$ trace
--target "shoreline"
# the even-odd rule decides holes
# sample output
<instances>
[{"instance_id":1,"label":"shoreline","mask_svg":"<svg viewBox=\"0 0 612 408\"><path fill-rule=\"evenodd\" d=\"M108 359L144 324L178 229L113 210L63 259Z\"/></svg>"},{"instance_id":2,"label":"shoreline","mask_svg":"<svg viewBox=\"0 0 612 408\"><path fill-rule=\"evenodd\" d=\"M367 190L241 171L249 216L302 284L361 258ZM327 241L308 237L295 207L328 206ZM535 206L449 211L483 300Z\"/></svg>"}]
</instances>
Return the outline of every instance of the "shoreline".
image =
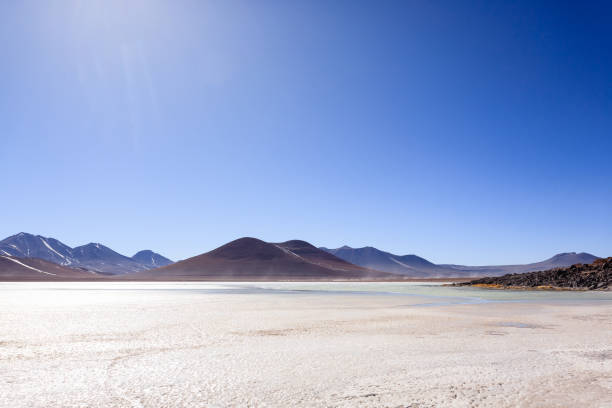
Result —
<instances>
[{"instance_id":1,"label":"shoreline","mask_svg":"<svg viewBox=\"0 0 612 408\"><path fill-rule=\"evenodd\" d=\"M429 278L425 279L413 278L386 280L373 280L369 279L357 280L328 280L278 279L269 280L269 279L215 279L145 279L108 278L74 279L0 279L0 283L114 283L190 283L221 283L225 282L230 283L441 283L445 286L450 287L471 287L496 291L500 290L519 291L550 292L559 292L563 291L574 292L611 292L612 288L602 289L576 288L550 286L546 285L533 287L529 286L507 286L499 284L487 284L481 283L473 284L469 284L475 277L469 278Z\"/></svg>"},{"instance_id":2,"label":"shoreline","mask_svg":"<svg viewBox=\"0 0 612 408\"><path fill-rule=\"evenodd\" d=\"M4 279L0 279L0 283L5 282L102 282L177 282L262 282L287 282L324 283L332 282L353 283L361 282L368 283L374 283L378 282L385 283L418 282L468 282L476 277L471 277L465 278L461 277L447 278L417 278L395 279L338 279L336 280L322 279L232 279L227 277L216 279L191 279L185 278L181 279L177 278L171 279L167 278L161 279L132 279L124 278L125 275L117 275L117 278L96 278L98 277L76 279L72 278L37 279L38 278Z\"/></svg>"},{"instance_id":3,"label":"shoreline","mask_svg":"<svg viewBox=\"0 0 612 408\"><path fill-rule=\"evenodd\" d=\"M600 289L591 289L587 287L579 287L575 288L544 285L532 287L530 286L501 285L502 284L487 284L479 283L477 284L452 284L447 286L462 287L475 287L484 289L497 290L529 291L561 291L584 292L589 292L593 291L598 292L608 292L612 291L612 288Z\"/></svg>"}]
</instances>

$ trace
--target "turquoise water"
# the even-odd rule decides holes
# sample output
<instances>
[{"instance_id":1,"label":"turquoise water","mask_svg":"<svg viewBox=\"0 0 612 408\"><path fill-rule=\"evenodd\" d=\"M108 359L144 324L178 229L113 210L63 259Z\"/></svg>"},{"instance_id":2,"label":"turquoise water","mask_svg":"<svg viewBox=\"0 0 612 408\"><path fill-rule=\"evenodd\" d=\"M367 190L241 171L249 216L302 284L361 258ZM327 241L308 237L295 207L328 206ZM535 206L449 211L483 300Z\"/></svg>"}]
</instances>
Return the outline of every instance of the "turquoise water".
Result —
<instances>
[{"instance_id":1,"label":"turquoise water","mask_svg":"<svg viewBox=\"0 0 612 408\"><path fill-rule=\"evenodd\" d=\"M36 292L73 292L88 293L104 291L129 292L141 294L167 292L191 294L241 294L298 295L392 296L415 297L424 305L465 304L496 302L549 302L612 301L612 292L590 291L537 291L497 290L467 287L455 287L437 283L408 282L404 283L368 282L351 283L343 282L226 282L119 282L94 282L80 283L74 282L62 283L51 282L47 283L0 283L0 293L23 291L32 295Z\"/></svg>"},{"instance_id":2,"label":"turquoise water","mask_svg":"<svg viewBox=\"0 0 612 408\"><path fill-rule=\"evenodd\" d=\"M528 301L612 301L612 292L594 291L536 291L488 289L471 287L456 287L441 283L426 283L422 282L396 283L375 282L361 283L331 282L327 283L253 283L254 286L270 290L286 290L325 293L375 295L415 296L439 299L441 303L481 303L493 301L521 302Z\"/></svg>"}]
</instances>

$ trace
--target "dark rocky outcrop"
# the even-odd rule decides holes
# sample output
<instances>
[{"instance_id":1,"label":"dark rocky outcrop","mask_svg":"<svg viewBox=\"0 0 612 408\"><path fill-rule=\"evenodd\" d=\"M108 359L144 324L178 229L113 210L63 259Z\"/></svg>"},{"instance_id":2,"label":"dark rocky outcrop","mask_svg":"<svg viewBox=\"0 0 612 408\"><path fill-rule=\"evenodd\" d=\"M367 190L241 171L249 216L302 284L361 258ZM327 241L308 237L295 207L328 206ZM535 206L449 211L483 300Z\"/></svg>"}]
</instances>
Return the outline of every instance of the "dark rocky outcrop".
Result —
<instances>
[{"instance_id":1,"label":"dark rocky outcrop","mask_svg":"<svg viewBox=\"0 0 612 408\"><path fill-rule=\"evenodd\" d=\"M612 257L598 259L590 264L578 264L563 268L555 268L550 270L518 274L509 274L498 277L488 277L457 284L458 286L467 285L472 285L488 287L511 288L541 288L545 289L550 288L574 289L581 290L608 290L612 289Z\"/></svg>"}]
</instances>

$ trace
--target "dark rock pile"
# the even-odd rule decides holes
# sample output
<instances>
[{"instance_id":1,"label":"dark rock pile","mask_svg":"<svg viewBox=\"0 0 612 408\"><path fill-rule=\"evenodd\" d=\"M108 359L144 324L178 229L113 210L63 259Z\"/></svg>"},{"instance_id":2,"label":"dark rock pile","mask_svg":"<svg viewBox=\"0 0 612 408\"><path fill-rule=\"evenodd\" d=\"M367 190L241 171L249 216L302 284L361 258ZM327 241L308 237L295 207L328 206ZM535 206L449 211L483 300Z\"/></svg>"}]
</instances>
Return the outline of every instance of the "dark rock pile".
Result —
<instances>
[{"instance_id":1,"label":"dark rock pile","mask_svg":"<svg viewBox=\"0 0 612 408\"><path fill-rule=\"evenodd\" d=\"M497 287L517 287L532 288L543 287L591 290L605 290L612 289L612 257L595 260L592 264L578 264L563 268L555 268L550 270L518 274L509 274L498 277L487 277L456 285L479 285Z\"/></svg>"}]
</instances>

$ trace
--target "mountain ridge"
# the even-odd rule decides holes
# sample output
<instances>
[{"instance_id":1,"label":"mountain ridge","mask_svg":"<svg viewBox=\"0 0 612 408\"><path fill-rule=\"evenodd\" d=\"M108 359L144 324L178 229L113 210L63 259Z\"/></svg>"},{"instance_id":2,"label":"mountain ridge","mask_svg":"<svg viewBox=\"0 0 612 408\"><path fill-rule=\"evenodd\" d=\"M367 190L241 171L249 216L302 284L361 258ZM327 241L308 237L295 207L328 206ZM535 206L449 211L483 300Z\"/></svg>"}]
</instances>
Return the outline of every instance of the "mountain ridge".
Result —
<instances>
[{"instance_id":1,"label":"mountain ridge","mask_svg":"<svg viewBox=\"0 0 612 408\"><path fill-rule=\"evenodd\" d=\"M304 277L320 275L331 277L345 275L354 277L371 274L376 271L394 275L398 278L452 278L492 276L499 276L510 273L521 273L545 270L577 264L588 264L599 258L591 254L583 252L562 252L542 261L527 264L474 266L453 264L435 264L415 254L398 255L369 246L354 248L346 245L336 248L317 247L305 241L296 239L278 243L272 243L249 237L245 237L230 242L217 248L189 259L207 254L207 263L215 263L214 269L231 276L238 276L245 273L227 269L223 270L220 264L222 259L228 262L247 262L240 268L253 267L264 275L292 278L289 273L280 274L275 270L283 263L287 268L291 264L298 269L294 272ZM93 242L73 248L54 238L20 232L0 241L0 256L15 257L21 259L36 258L63 266L82 268L107 275L137 273L166 267L175 263L152 250L142 250L130 257L121 254L99 243ZM264 267L265 261L271 261L270 265ZM183 265L191 265L195 261L191 261ZM312 268L320 268L315 272ZM253 274L245 274L254 278Z\"/></svg>"},{"instance_id":2,"label":"mountain ridge","mask_svg":"<svg viewBox=\"0 0 612 408\"><path fill-rule=\"evenodd\" d=\"M72 248L57 239L21 232L0 241L0 255L11 256L19 258L37 258L63 266L81 267L98 272L117 274L134 272L160 266L156 264L152 267L149 263L125 256L99 243L90 243ZM170 260L150 250L144 250L151 252L160 262L162 258L170 262Z\"/></svg>"},{"instance_id":3,"label":"mountain ridge","mask_svg":"<svg viewBox=\"0 0 612 408\"><path fill-rule=\"evenodd\" d=\"M277 243L272 243L250 237L243 237L207 252L167 266L123 276L130 279L240 280L304 280L367 279L371 278L382 279L402 278L392 274L372 270L355 265L323 251L305 241L293 240Z\"/></svg>"},{"instance_id":4,"label":"mountain ridge","mask_svg":"<svg viewBox=\"0 0 612 408\"><path fill-rule=\"evenodd\" d=\"M451 264L436 264L416 255L396 255L370 246L355 248L345 245L338 248L332 249L324 247L320 248L341 258L361 266L411 277L446 277L497 276L509 273L523 273L549 269L557 267L566 267L581 263L591 263L599 257L586 253L566 252L557 254L543 261L527 264L474 266Z\"/></svg>"}]
</instances>

